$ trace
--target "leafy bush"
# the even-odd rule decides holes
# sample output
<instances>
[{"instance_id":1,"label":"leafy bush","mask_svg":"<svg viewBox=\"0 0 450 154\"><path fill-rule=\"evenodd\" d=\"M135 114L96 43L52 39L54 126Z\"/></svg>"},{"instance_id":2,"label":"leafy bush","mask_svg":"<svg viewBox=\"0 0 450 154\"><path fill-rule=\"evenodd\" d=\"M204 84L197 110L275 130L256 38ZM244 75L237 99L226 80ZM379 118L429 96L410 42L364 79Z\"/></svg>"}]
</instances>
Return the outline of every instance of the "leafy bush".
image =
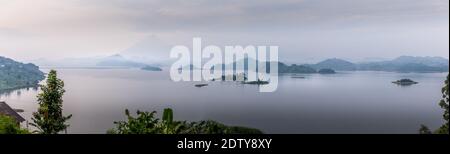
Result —
<instances>
[{"instance_id":1,"label":"leafy bush","mask_svg":"<svg viewBox=\"0 0 450 154\"><path fill-rule=\"evenodd\" d=\"M0 134L29 134L28 130L24 129L21 129L19 124L12 118L8 116L0 115Z\"/></svg>"},{"instance_id":2,"label":"leafy bush","mask_svg":"<svg viewBox=\"0 0 450 154\"><path fill-rule=\"evenodd\" d=\"M116 128L108 130L107 134L262 134L263 132L257 129L243 127L229 126L210 120L197 122L175 121L173 119L173 110L169 108L164 110L163 116L161 120L155 117L157 111L149 112L145 112L137 111L137 117L131 116L128 110L125 110L125 114L127 117L127 121L113 122L116 124Z\"/></svg>"}]
</instances>

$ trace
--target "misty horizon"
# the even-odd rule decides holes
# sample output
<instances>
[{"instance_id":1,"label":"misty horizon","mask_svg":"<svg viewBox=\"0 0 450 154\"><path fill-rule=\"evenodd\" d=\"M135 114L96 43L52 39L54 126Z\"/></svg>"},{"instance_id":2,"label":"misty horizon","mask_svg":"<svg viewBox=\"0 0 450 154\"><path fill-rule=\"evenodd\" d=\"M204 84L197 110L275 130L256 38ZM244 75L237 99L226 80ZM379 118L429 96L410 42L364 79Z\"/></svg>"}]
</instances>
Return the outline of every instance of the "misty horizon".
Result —
<instances>
[{"instance_id":1,"label":"misty horizon","mask_svg":"<svg viewBox=\"0 0 450 154\"><path fill-rule=\"evenodd\" d=\"M89 57L75 57L55 59L37 58L39 59L25 60L21 62L28 63L33 63L39 66L48 67L56 67L60 65L67 67L75 67L69 64L79 65L76 63L89 63L85 66L95 66L99 61L104 60L111 58L119 57L124 60L132 62L136 62L145 64L150 65L168 66L177 59L170 59L170 58L157 61L143 61L139 59L135 59L132 57L120 54L121 53L115 53L117 54L107 55L101 56L101 55ZM417 56L405 55L401 55L396 57L391 58L383 57L364 57L356 59L336 57L320 58L315 58L308 60L303 59L301 60L286 61L282 59L278 61L287 64L315 64L326 60L335 59L344 60L353 63L357 64L362 63L379 62L396 60L396 59L404 57L411 58L420 58L437 59L444 60L448 61L449 59L444 57L436 56ZM208 61L208 59L201 58L204 60ZM187 66L190 63L186 63ZM240 60L239 58L235 60Z\"/></svg>"},{"instance_id":2,"label":"misty horizon","mask_svg":"<svg viewBox=\"0 0 450 154\"><path fill-rule=\"evenodd\" d=\"M137 57L143 57L149 61L168 58L170 48L176 45L191 45L193 37L202 37L205 45L244 45L275 45L280 47L280 60L292 63L299 62L310 63L334 57L352 61L361 61L365 59L391 59L401 56L425 56L449 58L449 0L431 0L427 1L415 0L369 0L319 1L305 0L257 1L253 0L243 1L226 1L212 2L204 0L197 0L193 2L152 0L116 1L94 0L96 1L47 0L25 1L21 0L15 1L0 0L0 55L22 61L29 61L43 58L52 60L67 58L105 56L119 54Z\"/></svg>"}]
</instances>

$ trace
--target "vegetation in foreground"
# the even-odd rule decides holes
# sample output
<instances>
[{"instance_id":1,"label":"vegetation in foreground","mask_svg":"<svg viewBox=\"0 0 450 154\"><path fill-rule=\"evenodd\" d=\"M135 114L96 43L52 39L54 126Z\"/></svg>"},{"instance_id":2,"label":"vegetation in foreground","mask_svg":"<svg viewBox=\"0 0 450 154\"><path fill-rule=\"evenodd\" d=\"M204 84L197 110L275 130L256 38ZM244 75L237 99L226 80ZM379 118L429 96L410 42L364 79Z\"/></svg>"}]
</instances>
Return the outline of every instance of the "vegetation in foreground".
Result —
<instances>
[{"instance_id":1,"label":"vegetation in foreground","mask_svg":"<svg viewBox=\"0 0 450 154\"><path fill-rule=\"evenodd\" d=\"M143 112L137 111L137 117L132 117L127 109L125 113L128 119L125 121L115 122L117 128L108 131L109 134L263 134L260 130L250 128L231 126L227 126L223 124L213 121L188 122L184 121L173 121L173 109L165 109L162 119L155 118L156 112ZM39 129L31 133L48 134L57 134L65 130L70 126L66 123L73 115L64 116L62 110L63 101L62 97L65 93L63 81L57 77L57 73L55 70L51 70L48 75L46 82L46 84L41 86L42 92L37 96L39 105L37 112L33 112L32 123L29 124ZM0 134L31 134L28 130L20 128L20 125L12 118L5 116L0 116Z\"/></svg>"},{"instance_id":2,"label":"vegetation in foreground","mask_svg":"<svg viewBox=\"0 0 450 154\"><path fill-rule=\"evenodd\" d=\"M28 130L20 128L20 125L12 118L8 116L0 115L0 134L30 134L30 132Z\"/></svg>"},{"instance_id":3,"label":"vegetation in foreground","mask_svg":"<svg viewBox=\"0 0 450 154\"><path fill-rule=\"evenodd\" d=\"M55 70L51 70L48 75L46 85L42 85L41 88L42 92L38 96L38 102L39 106L38 111L33 113L32 121L34 122L29 124L39 129L38 130L37 133L46 134L56 134L65 130L69 125L65 122L70 119L72 115L64 116L62 112L62 105L63 101L62 97L65 92L64 87L64 82L60 79L57 78L57 73Z\"/></svg>"},{"instance_id":4,"label":"vegetation in foreground","mask_svg":"<svg viewBox=\"0 0 450 154\"><path fill-rule=\"evenodd\" d=\"M173 119L173 110L169 108L164 110L163 114L162 119L155 118L156 111L150 112L145 112L137 111L137 117L132 117L127 109L124 114L127 116L127 120L123 121L115 122L116 128L111 129L106 133L111 134L263 134L263 132L257 129L243 127L229 126L210 120L197 122L175 121Z\"/></svg>"},{"instance_id":5,"label":"vegetation in foreground","mask_svg":"<svg viewBox=\"0 0 450 154\"><path fill-rule=\"evenodd\" d=\"M445 86L442 89L443 98L440 102L439 104L444 111L443 118L445 122L441 127L434 131L431 131L427 126L423 125L422 124L419 130L420 135L421 134L449 134L449 74L445 82Z\"/></svg>"}]
</instances>

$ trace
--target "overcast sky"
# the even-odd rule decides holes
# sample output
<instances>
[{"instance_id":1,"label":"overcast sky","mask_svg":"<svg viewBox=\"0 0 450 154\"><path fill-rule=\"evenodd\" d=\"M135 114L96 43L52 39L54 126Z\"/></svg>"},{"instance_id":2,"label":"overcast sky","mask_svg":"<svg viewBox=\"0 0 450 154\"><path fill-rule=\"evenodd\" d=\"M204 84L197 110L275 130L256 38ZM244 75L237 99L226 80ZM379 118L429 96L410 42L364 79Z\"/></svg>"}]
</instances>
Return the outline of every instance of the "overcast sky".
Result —
<instances>
[{"instance_id":1,"label":"overcast sky","mask_svg":"<svg viewBox=\"0 0 450 154\"><path fill-rule=\"evenodd\" d=\"M280 49L280 58L289 61L312 61L319 59L335 57L349 59L362 59L368 57L393 58L401 55L449 57L449 0L443 0L0 0L0 55L22 60L28 60L42 58L55 59L67 57L84 57L115 54L132 50L138 48L145 51L146 56L164 57L169 55L170 51L156 47L190 43L194 36L202 37L205 45L278 45Z\"/></svg>"}]
</instances>

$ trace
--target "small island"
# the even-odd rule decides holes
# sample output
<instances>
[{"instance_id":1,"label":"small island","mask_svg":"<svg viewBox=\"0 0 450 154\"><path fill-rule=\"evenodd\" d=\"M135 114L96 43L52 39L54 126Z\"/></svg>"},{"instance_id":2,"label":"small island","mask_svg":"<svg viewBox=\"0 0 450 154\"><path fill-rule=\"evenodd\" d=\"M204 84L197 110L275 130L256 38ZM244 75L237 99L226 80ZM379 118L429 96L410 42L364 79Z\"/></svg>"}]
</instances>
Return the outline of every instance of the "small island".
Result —
<instances>
[{"instance_id":1,"label":"small island","mask_svg":"<svg viewBox=\"0 0 450 154\"><path fill-rule=\"evenodd\" d=\"M332 69L321 69L317 72L320 74L335 74L336 72Z\"/></svg>"},{"instance_id":2,"label":"small island","mask_svg":"<svg viewBox=\"0 0 450 154\"><path fill-rule=\"evenodd\" d=\"M409 85L417 84L419 83L410 79L400 79L402 80L393 81L392 83L404 86Z\"/></svg>"},{"instance_id":3,"label":"small island","mask_svg":"<svg viewBox=\"0 0 450 154\"><path fill-rule=\"evenodd\" d=\"M162 69L158 67L150 66L146 66L140 69L143 69L141 70L152 71L162 71Z\"/></svg>"}]
</instances>

